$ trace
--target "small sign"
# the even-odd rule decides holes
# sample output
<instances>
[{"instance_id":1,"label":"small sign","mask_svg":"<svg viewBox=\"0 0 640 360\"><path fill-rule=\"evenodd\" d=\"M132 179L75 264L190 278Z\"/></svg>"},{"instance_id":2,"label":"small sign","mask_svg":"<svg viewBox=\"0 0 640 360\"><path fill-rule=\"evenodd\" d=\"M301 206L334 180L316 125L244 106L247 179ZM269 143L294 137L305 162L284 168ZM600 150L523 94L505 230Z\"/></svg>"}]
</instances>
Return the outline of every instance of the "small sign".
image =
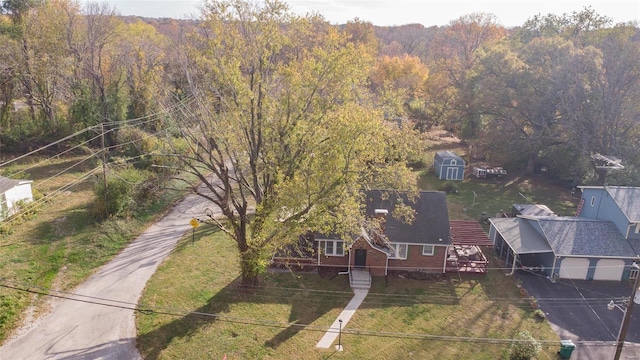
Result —
<instances>
[{"instance_id":1,"label":"small sign","mask_svg":"<svg viewBox=\"0 0 640 360\"><path fill-rule=\"evenodd\" d=\"M194 218L193 217L190 221L191 226L195 229L195 228L199 226L200 224L198 220Z\"/></svg>"}]
</instances>

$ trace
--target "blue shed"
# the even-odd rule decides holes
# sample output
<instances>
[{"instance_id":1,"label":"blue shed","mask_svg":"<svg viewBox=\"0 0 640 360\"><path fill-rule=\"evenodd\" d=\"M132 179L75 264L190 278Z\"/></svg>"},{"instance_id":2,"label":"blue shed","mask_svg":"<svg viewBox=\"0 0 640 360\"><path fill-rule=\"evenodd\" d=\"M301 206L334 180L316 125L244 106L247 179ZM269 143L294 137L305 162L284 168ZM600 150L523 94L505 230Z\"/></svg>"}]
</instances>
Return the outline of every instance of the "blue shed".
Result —
<instances>
[{"instance_id":1,"label":"blue shed","mask_svg":"<svg viewBox=\"0 0 640 360\"><path fill-rule=\"evenodd\" d=\"M445 151L439 151L435 153L433 166L436 176L442 180L464 180L464 175L465 163L463 159L452 151L447 150Z\"/></svg>"}]
</instances>

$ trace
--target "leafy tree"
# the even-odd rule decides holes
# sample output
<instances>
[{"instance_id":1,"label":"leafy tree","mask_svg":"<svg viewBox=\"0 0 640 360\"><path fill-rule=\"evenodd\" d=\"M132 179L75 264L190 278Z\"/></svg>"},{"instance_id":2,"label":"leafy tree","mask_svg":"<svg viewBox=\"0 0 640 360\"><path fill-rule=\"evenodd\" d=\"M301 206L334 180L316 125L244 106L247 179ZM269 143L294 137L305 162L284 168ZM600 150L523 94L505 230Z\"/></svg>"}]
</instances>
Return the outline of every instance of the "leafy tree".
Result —
<instances>
[{"instance_id":1,"label":"leafy tree","mask_svg":"<svg viewBox=\"0 0 640 360\"><path fill-rule=\"evenodd\" d=\"M502 40L506 35L506 30L498 24L494 15L479 13L462 16L454 21L432 40L431 48L433 53L433 64L428 64L429 68L439 81L445 81L445 84L437 84L443 90L433 94L439 97L435 100L440 104L434 108L447 113L439 115L444 117L448 127L458 129L462 138L466 139L475 138L480 124L480 117L478 111L477 93L475 87L474 66L484 53L485 48Z\"/></svg>"},{"instance_id":2,"label":"leafy tree","mask_svg":"<svg viewBox=\"0 0 640 360\"><path fill-rule=\"evenodd\" d=\"M405 131L385 122L380 113L373 108L366 90L366 79L373 62L360 45L349 42L347 35L332 27L326 27L321 19L293 16L285 4L278 1L268 1L262 4L239 1L215 1L207 4L201 29L191 39L188 68L191 81L190 97L194 100L184 105L174 119L177 134L188 143L188 152L180 157L189 172L199 178L205 186L192 189L220 208L226 220L210 219L235 241L239 250L243 284L255 284L275 248L297 241L299 235L311 230L344 234L359 233L361 197L360 190L369 186L406 189L414 187L414 179L405 165L408 148L418 148L409 136L400 139L398 132Z\"/></svg>"},{"instance_id":3,"label":"leafy tree","mask_svg":"<svg viewBox=\"0 0 640 360\"><path fill-rule=\"evenodd\" d=\"M517 35L521 42L527 43L537 38L550 37L554 37L558 36L573 42L576 46L589 45L591 36L598 34L595 30L601 29L611 24L612 20L608 17L599 15L592 7L586 6L580 11L575 11L570 14L564 14L560 15L552 14L543 15L539 14L526 21L524 25L519 30Z\"/></svg>"},{"instance_id":4,"label":"leafy tree","mask_svg":"<svg viewBox=\"0 0 640 360\"><path fill-rule=\"evenodd\" d=\"M371 73L371 83L373 91L377 94L379 105L383 107L386 116L390 118L403 116L406 107L413 101L424 101L426 82L428 78L428 70L418 57L409 56L405 55L398 57L383 56L379 58Z\"/></svg>"},{"instance_id":5,"label":"leafy tree","mask_svg":"<svg viewBox=\"0 0 640 360\"><path fill-rule=\"evenodd\" d=\"M167 41L154 27L141 21L136 22L125 26L121 42L122 51L125 55L123 60L127 73L126 80L130 101L128 116L132 118L142 117L156 110L154 98L159 93L159 89L162 85L163 73L163 64L165 60L165 52L167 48Z\"/></svg>"},{"instance_id":6,"label":"leafy tree","mask_svg":"<svg viewBox=\"0 0 640 360\"><path fill-rule=\"evenodd\" d=\"M39 114L38 119L43 121L43 125L47 127L50 133L57 133L61 127L59 103L65 98L65 80L69 75L70 67L69 54L66 50L66 25L69 14L74 11L75 4L64 0L57 1L44 2L32 10L21 15L24 22L24 28L14 60L19 72L19 76L34 121Z\"/></svg>"}]
</instances>

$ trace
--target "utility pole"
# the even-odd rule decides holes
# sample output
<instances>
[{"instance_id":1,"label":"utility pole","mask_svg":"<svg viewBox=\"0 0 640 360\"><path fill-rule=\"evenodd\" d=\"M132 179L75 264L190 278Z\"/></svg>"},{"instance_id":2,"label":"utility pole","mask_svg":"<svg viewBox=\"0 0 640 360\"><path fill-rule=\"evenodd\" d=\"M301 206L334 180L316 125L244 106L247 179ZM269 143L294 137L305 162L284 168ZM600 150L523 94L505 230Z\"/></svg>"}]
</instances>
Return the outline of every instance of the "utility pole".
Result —
<instances>
[{"instance_id":1,"label":"utility pole","mask_svg":"<svg viewBox=\"0 0 640 360\"><path fill-rule=\"evenodd\" d=\"M103 172L103 176L105 192L105 197L108 189L107 172L107 163L105 141L105 134L104 123L101 123L101 150L102 154Z\"/></svg>"},{"instance_id":2,"label":"utility pole","mask_svg":"<svg viewBox=\"0 0 640 360\"><path fill-rule=\"evenodd\" d=\"M631 316L636 299L635 299L638 286L638 279L640 278L640 274L637 274L635 280L633 287L632 293L624 313L624 316L617 340L617 344L616 351L614 356L614 360L619 360L621 355L630 321ZM636 270L640 269L640 266L634 262L632 266L632 269Z\"/></svg>"}]
</instances>

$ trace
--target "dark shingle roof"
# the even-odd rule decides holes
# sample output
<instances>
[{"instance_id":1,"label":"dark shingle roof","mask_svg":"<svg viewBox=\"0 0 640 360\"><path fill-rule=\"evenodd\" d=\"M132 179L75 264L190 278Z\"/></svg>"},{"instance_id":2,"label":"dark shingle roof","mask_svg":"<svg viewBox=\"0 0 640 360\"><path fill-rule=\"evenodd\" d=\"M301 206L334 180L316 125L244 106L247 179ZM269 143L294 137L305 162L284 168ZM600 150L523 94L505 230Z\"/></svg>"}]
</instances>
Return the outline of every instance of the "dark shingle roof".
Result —
<instances>
[{"instance_id":1,"label":"dark shingle roof","mask_svg":"<svg viewBox=\"0 0 640 360\"><path fill-rule=\"evenodd\" d=\"M623 187L607 186L606 189L612 198L627 217L630 222L640 222L640 188L636 187Z\"/></svg>"},{"instance_id":2,"label":"dark shingle roof","mask_svg":"<svg viewBox=\"0 0 640 360\"><path fill-rule=\"evenodd\" d=\"M434 191L420 191L414 202L408 199L407 193L399 192L392 190L370 190L365 193L366 197L366 214L371 217L375 216L375 209L387 209L388 213L385 225L385 233L390 241L396 243L450 245L449 220L445 193ZM414 222L408 223L404 222L394 217L394 211L399 201L398 195L404 204L411 207L415 212Z\"/></svg>"},{"instance_id":3,"label":"dark shingle roof","mask_svg":"<svg viewBox=\"0 0 640 360\"><path fill-rule=\"evenodd\" d=\"M629 243L619 232L613 222L575 217L546 217L536 219L546 238L555 254L561 256L573 255L576 256L591 256L614 257L631 258L635 257L635 251Z\"/></svg>"}]
</instances>

